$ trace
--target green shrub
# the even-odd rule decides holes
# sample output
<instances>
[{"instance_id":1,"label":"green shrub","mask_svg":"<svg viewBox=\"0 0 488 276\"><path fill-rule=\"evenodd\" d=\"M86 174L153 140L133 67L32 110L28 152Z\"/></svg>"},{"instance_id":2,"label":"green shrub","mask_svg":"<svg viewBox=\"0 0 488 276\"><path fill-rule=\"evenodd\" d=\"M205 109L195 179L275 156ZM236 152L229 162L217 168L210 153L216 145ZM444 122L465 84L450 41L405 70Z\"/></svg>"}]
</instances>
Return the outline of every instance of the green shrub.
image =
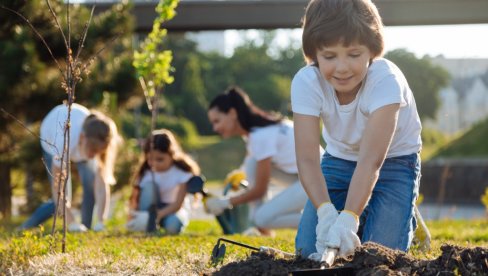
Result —
<instances>
[{"instance_id":1,"label":"green shrub","mask_svg":"<svg viewBox=\"0 0 488 276\"><path fill-rule=\"evenodd\" d=\"M163 114L158 114L156 122L155 129L165 128L171 130L182 144L184 148L194 145L198 140L198 133L193 123L185 118L174 117ZM151 127L151 115L142 114L138 117L133 113L128 112L120 114L120 126L123 136L127 138L145 138L149 135Z\"/></svg>"}]
</instances>

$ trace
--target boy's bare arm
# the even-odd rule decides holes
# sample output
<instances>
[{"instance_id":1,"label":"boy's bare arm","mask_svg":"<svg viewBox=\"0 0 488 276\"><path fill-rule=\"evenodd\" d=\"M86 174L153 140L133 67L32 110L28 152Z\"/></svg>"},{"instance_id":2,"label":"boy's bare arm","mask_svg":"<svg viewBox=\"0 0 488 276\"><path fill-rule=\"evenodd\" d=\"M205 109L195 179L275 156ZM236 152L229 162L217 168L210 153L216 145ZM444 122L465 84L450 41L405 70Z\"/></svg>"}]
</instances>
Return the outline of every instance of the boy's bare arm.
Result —
<instances>
[{"instance_id":1,"label":"boy's bare arm","mask_svg":"<svg viewBox=\"0 0 488 276\"><path fill-rule=\"evenodd\" d=\"M399 104L392 104L380 108L371 114L371 118L369 119L362 137L357 165L352 178L346 201L345 209L353 212L359 216L362 212L370 197L375 184L379 176L380 169L383 164L394 134L398 118L399 110Z\"/></svg>"},{"instance_id":2,"label":"boy's bare arm","mask_svg":"<svg viewBox=\"0 0 488 276\"><path fill-rule=\"evenodd\" d=\"M329 195L326 186L325 179L320 168L320 121L319 117L294 113L293 116L294 120L295 145L300 181L315 207L317 207L324 202L330 201Z\"/></svg>"}]
</instances>

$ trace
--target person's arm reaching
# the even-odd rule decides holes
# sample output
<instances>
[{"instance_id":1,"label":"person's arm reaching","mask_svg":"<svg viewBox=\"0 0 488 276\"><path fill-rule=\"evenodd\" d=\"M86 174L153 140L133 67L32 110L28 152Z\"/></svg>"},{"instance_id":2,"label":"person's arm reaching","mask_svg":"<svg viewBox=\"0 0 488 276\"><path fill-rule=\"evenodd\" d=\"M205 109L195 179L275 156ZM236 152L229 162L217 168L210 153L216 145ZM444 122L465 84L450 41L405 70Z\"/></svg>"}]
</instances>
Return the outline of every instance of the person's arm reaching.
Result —
<instances>
[{"instance_id":1,"label":"person's arm reaching","mask_svg":"<svg viewBox=\"0 0 488 276\"><path fill-rule=\"evenodd\" d=\"M356 247L360 246L361 243L357 233L359 226L359 217L363 211L371 195L375 184L379 176L379 172L386 157L388 149L395 131L398 118L399 108L399 104L392 104L383 107L373 112L366 126L361 142L357 165L352 178L349 189L344 210L341 212L336 221L331 227L326 239L325 246L332 248L339 248L339 256L346 256L353 253Z\"/></svg>"},{"instance_id":2,"label":"person's arm reaching","mask_svg":"<svg viewBox=\"0 0 488 276\"><path fill-rule=\"evenodd\" d=\"M294 113L295 146L296 150L297 162L300 180L311 201L317 210L316 243L316 252L307 257L315 260L320 261L326 247L327 234L330 228L336 220L338 216L338 212L330 199L326 185L326 181L320 168L320 119L317 117Z\"/></svg>"},{"instance_id":3,"label":"person's arm reaching","mask_svg":"<svg viewBox=\"0 0 488 276\"><path fill-rule=\"evenodd\" d=\"M230 199L230 205L237 205L245 203L262 198L266 194L270 180L272 167L271 157L263 159L257 162L256 167L256 174L255 185L245 193L237 196Z\"/></svg>"},{"instance_id":4,"label":"person's arm reaching","mask_svg":"<svg viewBox=\"0 0 488 276\"><path fill-rule=\"evenodd\" d=\"M379 172L384 161L395 131L398 118L399 104L392 104L383 107L373 112L366 126L361 142L357 165L352 178L345 205L345 209L353 212L359 216L363 211L371 194L375 184L379 176Z\"/></svg>"},{"instance_id":5,"label":"person's arm reaching","mask_svg":"<svg viewBox=\"0 0 488 276\"><path fill-rule=\"evenodd\" d=\"M175 213L182 207L187 191L186 184L179 184L178 187L177 196L176 200L163 208L158 210L157 213L156 223L159 223L160 220L165 217L171 214Z\"/></svg>"},{"instance_id":6,"label":"person's arm reaching","mask_svg":"<svg viewBox=\"0 0 488 276\"><path fill-rule=\"evenodd\" d=\"M268 184L270 180L271 172L271 157L263 159L257 162L256 167L256 174L255 185L251 189L240 195L231 198L227 197L221 197L209 198L206 203L206 208L209 213L216 215L220 215L225 209L232 208L232 206L241 204L253 201L262 197L266 194L268 188Z\"/></svg>"},{"instance_id":7,"label":"person's arm reaching","mask_svg":"<svg viewBox=\"0 0 488 276\"><path fill-rule=\"evenodd\" d=\"M320 121L319 117L305 115L294 113L295 150L296 150L297 164L301 183L314 206L317 208L323 203L331 201L326 187L325 179L320 168Z\"/></svg>"}]
</instances>

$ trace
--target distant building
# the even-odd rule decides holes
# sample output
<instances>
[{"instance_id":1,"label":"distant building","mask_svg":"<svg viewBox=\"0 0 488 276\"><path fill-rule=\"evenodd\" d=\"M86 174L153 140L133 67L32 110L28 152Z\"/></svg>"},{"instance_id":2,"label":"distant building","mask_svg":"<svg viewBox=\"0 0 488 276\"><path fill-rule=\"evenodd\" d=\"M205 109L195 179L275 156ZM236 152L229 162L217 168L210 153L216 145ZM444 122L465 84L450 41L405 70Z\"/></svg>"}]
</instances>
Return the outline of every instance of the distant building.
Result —
<instances>
[{"instance_id":1,"label":"distant building","mask_svg":"<svg viewBox=\"0 0 488 276\"><path fill-rule=\"evenodd\" d=\"M431 58L432 63L443 67L450 73L453 78L464 78L476 76L484 74L488 69L488 59L463 58L455 59L447 59L441 56Z\"/></svg>"},{"instance_id":2,"label":"distant building","mask_svg":"<svg viewBox=\"0 0 488 276\"><path fill-rule=\"evenodd\" d=\"M427 127L436 129L447 134L453 134L460 131L466 130L474 124L488 117L488 78L488 63L488 59L447 59L440 57L432 58L433 63L441 66L451 73L452 80L448 87L446 87L440 91L440 97L441 103L435 120L426 120L423 124Z\"/></svg>"}]
</instances>

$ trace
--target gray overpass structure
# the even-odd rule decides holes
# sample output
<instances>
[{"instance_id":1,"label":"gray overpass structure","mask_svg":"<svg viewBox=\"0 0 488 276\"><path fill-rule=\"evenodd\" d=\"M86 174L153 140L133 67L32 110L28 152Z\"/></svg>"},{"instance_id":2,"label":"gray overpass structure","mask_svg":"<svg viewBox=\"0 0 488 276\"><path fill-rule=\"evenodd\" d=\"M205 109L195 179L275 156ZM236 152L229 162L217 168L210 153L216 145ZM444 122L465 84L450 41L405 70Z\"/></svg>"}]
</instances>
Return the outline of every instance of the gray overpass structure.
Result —
<instances>
[{"instance_id":1,"label":"gray overpass structure","mask_svg":"<svg viewBox=\"0 0 488 276\"><path fill-rule=\"evenodd\" d=\"M177 16L163 25L170 31L191 31L237 29L266 29L289 28L299 28L308 0L181 0L176 10ZM465 24L488 23L488 0L372 0L377 6L386 26L426 25L449 24ZM158 0L149 1L135 1L133 12L136 19L136 32L150 32L156 14L155 9ZM118 1L88 1L83 4L90 6L96 2L96 13L105 11Z\"/></svg>"}]
</instances>

